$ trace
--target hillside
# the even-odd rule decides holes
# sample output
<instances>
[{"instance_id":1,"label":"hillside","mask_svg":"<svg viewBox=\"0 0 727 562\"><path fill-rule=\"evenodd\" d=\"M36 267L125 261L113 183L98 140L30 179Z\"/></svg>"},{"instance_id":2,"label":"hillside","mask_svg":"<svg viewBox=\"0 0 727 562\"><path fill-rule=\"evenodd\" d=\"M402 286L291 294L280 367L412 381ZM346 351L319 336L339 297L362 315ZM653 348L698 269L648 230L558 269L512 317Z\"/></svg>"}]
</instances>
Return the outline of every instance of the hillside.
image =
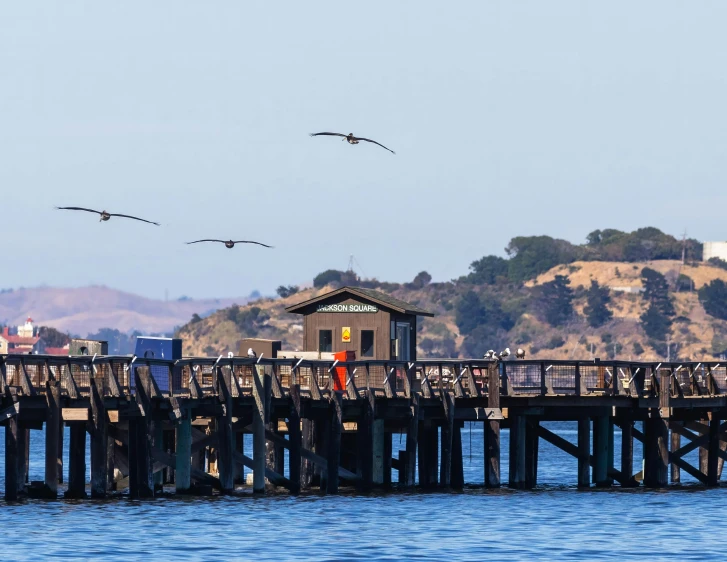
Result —
<instances>
[{"instance_id":1,"label":"hillside","mask_svg":"<svg viewBox=\"0 0 727 562\"><path fill-rule=\"evenodd\" d=\"M220 308L228 307L235 303L244 303L248 298L224 299L190 299L167 301L150 299L102 286L92 286L81 288L55 288L51 287L25 288L0 293L0 323L14 325L23 323L29 314L38 325L50 326L62 331L83 336L109 326L125 333L135 329L147 333L165 333L186 322L195 314L205 315Z\"/></svg>"},{"instance_id":2,"label":"hillside","mask_svg":"<svg viewBox=\"0 0 727 562\"><path fill-rule=\"evenodd\" d=\"M302 345L302 322L299 316L285 313L285 307L345 284L375 288L434 312L437 316L420 320L418 357L477 357L490 348L523 347L529 358L613 358L649 361L712 358L727 354L727 321L707 314L698 294L699 289L715 281L727 283L727 270L717 265L669 259L642 261L576 261L572 259L545 269L537 253L526 262L532 277L521 281L512 278L513 262L517 276L522 275L524 258L515 254L509 259L487 256L473 263L469 274L447 283L430 283L428 274L422 272L410 283L390 283L359 279L351 272L326 271L316 278L316 288L304 290L285 298L259 300L246 306L220 310L209 317L182 327L177 334L185 340L185 354L215 355L237 350L242 337L262 337L282 340L285 349L300 349ZM647 327L642 317L654 306L654 296L644 292L647 281L644 276L655 279L671 309L657 337L653 323ZM568 287L570 312L557 322L547 316L548 294L556 284L556 275ZM606 317L597 328L591 325L588 310L589 288L594 280L604 295Z\"/></svg>"}]
</instances>

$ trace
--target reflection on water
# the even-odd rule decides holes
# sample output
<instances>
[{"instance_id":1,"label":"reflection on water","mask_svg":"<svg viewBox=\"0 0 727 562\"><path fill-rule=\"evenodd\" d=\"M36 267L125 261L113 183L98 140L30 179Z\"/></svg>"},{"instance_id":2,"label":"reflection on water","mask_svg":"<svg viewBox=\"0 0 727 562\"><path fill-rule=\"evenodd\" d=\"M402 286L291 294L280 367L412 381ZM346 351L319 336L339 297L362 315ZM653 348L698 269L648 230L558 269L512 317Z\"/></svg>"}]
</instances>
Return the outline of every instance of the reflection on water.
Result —
<instances>
[{"instance_id":1,"label":"reflection on water","mask_svg":"<svg viewBox=\"0 0 727 562\"><path fill-rule=\"evenodd\" d=\"M575 487L577 461L546 442L540 441L538 487L535 491L483 490L482 429L465 423L463 442L466 488L464 492L399 492L365 495L344 491L339 496L321 496L313 492L294 498L281 494L258 498L246 493L230 497L200 498L167 497L137 502L123 497L102 501L52 501L27 500L9 505L1 501L3 560L47 557L125 559L156 558L278 560L451 560L483 558L494 560L573 559L690 560L723 559L723 545L712 523L727 499L727 489L703 489L682 471L683 486L663 491L648 491L643 489L579 490ZM31 439L31 480L43 480L43 432L33 432ZM550 423L545 425L571 442L576 442L576 426L568 423ZM507 482L508 431L502 431L502 481ZM4 441L0 438L0 489L4 487ZM617 467L620 444L617 429L615 448ZM636 442L634 458L639 459L641 452ZM696 463L696 452L686 460Z\"/></svg>"}]
</instances>

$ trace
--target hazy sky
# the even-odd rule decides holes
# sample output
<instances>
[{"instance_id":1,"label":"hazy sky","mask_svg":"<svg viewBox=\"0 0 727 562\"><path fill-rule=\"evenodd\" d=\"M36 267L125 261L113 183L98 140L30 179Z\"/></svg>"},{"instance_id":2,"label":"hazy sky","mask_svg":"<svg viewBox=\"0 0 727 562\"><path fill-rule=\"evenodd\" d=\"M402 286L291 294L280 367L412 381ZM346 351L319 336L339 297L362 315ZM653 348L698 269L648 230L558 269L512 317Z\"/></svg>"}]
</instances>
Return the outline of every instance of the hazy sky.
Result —
<instances>
[{"instance_id":1,"label":"hazy sky","mask_svg":"<svg viewBox=\"0 0 727 562\"><path fill-rule=\"evenodd\" d=\"M511 236L547 234L580 243L592 229L652 226L704 240L727 240L727 120L725 108L727 93L726 1L503 1L259 2L95 1L4 2L0 7L0 214L2 241L0 287L103 284L155 297L244 295L257 288L270 294L278 284L305 282L325 268L345 268L352 253L368 277L405 282L424 268L440 281L465 273L470 262L490 252L501 255ZM164 223L162 228L120 219L101 224L91 215L52 210L54 205L78 205L137 214ZM350 146L334 138L309 138L316 131L335 131L372 137L398 152L395 156L372 144ZM277 248L183 245L184 241L205 238L256 238Z\"/></svg>"}]
</instances>

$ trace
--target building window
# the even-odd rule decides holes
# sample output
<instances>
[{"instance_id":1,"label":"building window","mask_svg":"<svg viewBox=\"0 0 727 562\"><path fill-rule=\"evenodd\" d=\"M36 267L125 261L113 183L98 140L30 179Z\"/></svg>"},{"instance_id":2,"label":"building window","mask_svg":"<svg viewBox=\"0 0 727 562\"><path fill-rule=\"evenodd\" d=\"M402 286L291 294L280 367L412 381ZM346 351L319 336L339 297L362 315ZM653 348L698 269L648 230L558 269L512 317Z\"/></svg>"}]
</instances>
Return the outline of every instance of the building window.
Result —
<instances>
[{"instance_id":1,"label":"building window","mask_svg":"<svg viewBox=\"0 0 727 562\"><path fill-rule=\"evenodd\" d=\"M332 340L333 342L332 330L319 330L319 352L332 352Z\"/></svg>"},{"instance_id":2,"label":"building window","mask_svg":"<svg viewBox=\"0 0 727 562\"><path fill-rule=\"evenodd\" d=\"M374 357L374 330L361 330L361 357L367 357L369 358Z\"/></svg>"}]
</instances>

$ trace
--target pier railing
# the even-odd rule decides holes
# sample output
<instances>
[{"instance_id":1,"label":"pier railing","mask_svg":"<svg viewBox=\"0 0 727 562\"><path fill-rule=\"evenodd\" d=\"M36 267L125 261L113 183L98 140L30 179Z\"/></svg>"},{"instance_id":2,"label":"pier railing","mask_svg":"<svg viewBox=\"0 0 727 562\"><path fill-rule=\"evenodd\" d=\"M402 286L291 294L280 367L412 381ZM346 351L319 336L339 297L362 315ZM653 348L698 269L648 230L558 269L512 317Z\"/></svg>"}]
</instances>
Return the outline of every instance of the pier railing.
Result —
<instances>
[{"instance_id":1,"label":"pier railing","mask_svg":"<svg viewBox=\"0 0 727 562\"><path fill-rule=\"evenodd\" d=\"M441 391L452 391L456 397L474 397L488 395L488 377L498 376L500 394L506 396L604 395L630 397L656 396L665 393L672 397L714 396L727 394L727 365L718 362L656 363L614 361L547 361L535 360L513 361L473 360L366 361L336 362L311 360L190 357L175 361L124 356L81 356L67 357L36 355L0 355L0 393L11 387L19 394L28 395L43 391L48 381L60 381L63 394L73 398L88 395L93 377L105 396L133 395L135 391L134 372L140 368L148 371L160 395L201 397L218 395L220 372L231 373L233 397L251 395L255 370L261 368L271 375L274 396L282 397L294 383L299 386L302 393L315 398L335 390L343 392L343 398L356 399L367 389L377 396L392 398L409 398L414 392L426 397L437 397ZM668 380L668 388L660 389L661 380Z\"/></svg>"}]
</instances>

